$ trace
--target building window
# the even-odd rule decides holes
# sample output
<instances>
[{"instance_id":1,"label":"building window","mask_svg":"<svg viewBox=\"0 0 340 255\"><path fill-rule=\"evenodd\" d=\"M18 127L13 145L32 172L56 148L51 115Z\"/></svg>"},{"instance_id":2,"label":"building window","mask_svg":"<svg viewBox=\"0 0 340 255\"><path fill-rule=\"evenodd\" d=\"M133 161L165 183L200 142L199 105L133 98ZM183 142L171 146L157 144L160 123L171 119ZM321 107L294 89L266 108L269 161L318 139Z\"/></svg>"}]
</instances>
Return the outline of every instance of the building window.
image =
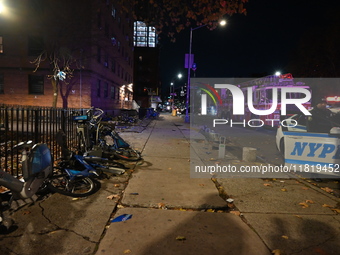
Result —
<instances>
[{"instance_id":1,"label":"building window","mask_svg":"<svg viewBox=\"0 0 340 255\"><path fill-rule=\"evenodd\" d=\"M101 80L98 79L97 82L97 97L100 97L101 95Z\"/></svg>"},{"instance_id":2,"label":"building window","mask_svg":"<svg viewBox=\"0 0 340 255\"><path fill-rule=\"evenodd\" d=\"M112 59L111 62L111 70L114 74L116 71L116 63L114 59Z\"/></svg>"},{"instance_id":3,"label":"building window","mask_svg":"<svg viewBox=\"0 0 340 255\"><path fill-rule=\"evenodd\" d=\"M109 83L105 82L104 87L104 98L107 98L108 96L108 84Z\"/></svg>"},{"instance_id":4,"label":"building window","mask_svg":"<svg viewBox=\"0 0 340 255\"><path fill-rule=\"evenodd\" d=\"M0 74L0 94L4 94L4 75L2 74Z\"/></svg>"},{"instance_id":5,"label":"building window","mask_svg":"<svg viewBox=\"0 0 340 255\"><path fill-rule=\"evenodd\" d=\"M114 6L112 4L112 10L111 14L113 18L116 18L116 10Z\"/></svg>"},{"instance_id":6,"label":"building window","mask_svg":"<svg viewBox=\"0 0 340 255\"><path fill-rule=\"evenodd\" d=\"M107 22L105 22L104 31L106 37L109 38L109 26Z\"/></svg>"},{"instance_id":7,"label":"building window","mask_svg":"<svg viewBox=\"0 0 340 255\"><path fill-rule=\"evenodd\" d=\"M111 87L110 95L111 99L115 99L115 88L116 87L112 86Z\"/></svg>"},{"instance_id":8,"label":"building window","mask_svg":"<svg viewBox=\"0 0 340 255\"><path fill-rule=\"evenodd\" d=\"M100 11L98 11L97 16L97 26L100 30L102 27L102 16Z\"/></svg>"},{"instance_id":9,"label":"building window","mask_svg":"<svg viewBox=\"0 0 340 255\"><path fill-rule=\"evenodd\" d=\"M118 52L122 51L121 50L121 45L120 41L117 42Z\"/></svg>"},{"instance_id":10,"label":"building window","mask_svg":"<svg viewBox=\"0 0 340 255\"><path fill-rule=\"evenodd\" d=\"M28 39L28 55L31 56L37 56L41 54L43 52L44 48L43 38L42 37L34 36L29 36Z\"/></svg>"},{"instance_id":11,"label":"building window","mask_svg":"<svg viewBox=\"0 0 340 255\"><path fill-rule=\"evenodd\" d=\"M139 47L156 47L157 39L156 35L156 31L155 27L148 26L147 27L145 23L140 21L136 21L134 24L134 46Z\"/></svg>"},{"instance_id":12,"label":"building window","mask_svg":"<svg viewBox=\"0 0 340 255\"><path fill-rule=\"evenodd\" d=\"M117 76L120 77L121 70L121 66L118 64Z\"/></svg>"},{"instance_id":13,"label":"building window","mask_svg":"<svg viewBox=\"0 0 340 255\"><path fill-rule=\"evenodd\" d=\"M101 48L99 45L97 48L97 62L100 63L101 61Z\"/></svg>"},{"instance_id":14,"label":"building window","mask_svg":"<svg viewBox=\"0 0 340 255\"><path fill-rule=\"evenodd\" d=\"M4 37L0 36L0 54L4 53L3 52L3 38Z\"/></svg>"},{"instance_id":15,"label":"building window","mask_svg":"<svg viewBox=\"0 0 340 255\"><path fill-rule=\"evenodd\" d=\"M109 60L109 56L106 54L104 58L104 65L107 69L109 66L109 62L108 64Z\"/></svg>"},{"instance_id":16,"label":"building window","mask_svg":"<svg viewBox=\"0 0 340 255\"><path fill-rule=\"evenodd\" d=\"M34 75L29 75L29 94L37 94L41 95L44 94L44 76Z\"/></svg>"}]
</instances>

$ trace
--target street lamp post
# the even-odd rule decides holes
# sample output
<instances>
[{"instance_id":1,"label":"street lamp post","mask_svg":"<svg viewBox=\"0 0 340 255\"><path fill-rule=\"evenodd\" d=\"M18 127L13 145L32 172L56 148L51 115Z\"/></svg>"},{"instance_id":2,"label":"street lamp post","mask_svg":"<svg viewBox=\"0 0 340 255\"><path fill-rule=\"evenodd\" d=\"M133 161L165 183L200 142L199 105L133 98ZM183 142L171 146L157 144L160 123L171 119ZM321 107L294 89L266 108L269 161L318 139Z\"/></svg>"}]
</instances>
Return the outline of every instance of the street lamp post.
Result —
<instances>
[{"instance_id":1,"label":"street lamp post","mask_svg":"<svg viewBox=\"0 0 340 255\"><path fill-rule=\"evenodd\" d=\"M190 92L191 87L190 84L190 80L192 64L192 37L193 31L206 26L208 25L206 24L193 28L191 26L190 31L189 52L188 61L188 70L187 85L186 104L186 110L185 121L186 123L190 122L189 111L189 110ZM223 20L218 23L222 26L226 25L226 21L224 20ZM194 110L195 109L192 109L192 113Z\"/></svg>"},{"instance_id":2,"label":"street lamp post","mask_svg":"<svg viewBox=\"0 0 340 255\"><path fill-rule=\"evenodd\" d=\"M177 77L173 77L170 84L170 97L172 101L172 105L171 109L173 112L174 108L175 92L175 90L174 79ZM182 74L180 72L177 76L178 79L181 79L182 78Z\"/></svg>"}]
</instances>

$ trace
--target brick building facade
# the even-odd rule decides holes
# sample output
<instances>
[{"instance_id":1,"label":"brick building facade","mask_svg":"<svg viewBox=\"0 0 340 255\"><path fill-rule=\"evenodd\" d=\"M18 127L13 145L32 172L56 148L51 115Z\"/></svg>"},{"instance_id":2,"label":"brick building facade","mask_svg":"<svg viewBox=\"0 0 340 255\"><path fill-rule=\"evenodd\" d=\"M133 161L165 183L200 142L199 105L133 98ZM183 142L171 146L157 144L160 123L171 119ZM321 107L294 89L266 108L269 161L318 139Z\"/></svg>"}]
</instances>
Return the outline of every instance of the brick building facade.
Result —
<instances>
[{"instance_id":1,"label":"brick building facade","mask_svg":"<svg viewBox=\"0 0 340 255\"><path fill-rule=\"evenodd\" d=\"M133 98L133 20L130 13L123 12L123 8L117 4L115 0L74 0L70 1L62 0L8 0L3 2L5 9L0 15L0 102L6 104L44 106L52 106L53 95L52 82L59 70L53 70L56 66L52 60L58 61L58 67L63 68L67 65L64 61L64 57L68 58L72 75L67 75L66 80L59 80L57 107L87 108L93 106L108 110L131 107ZM37 70L34 61L43 52L47 53L41 56L48 58L41 62ZM58 59L51 57L55 53Z\"/></svg>"}]
</instances>

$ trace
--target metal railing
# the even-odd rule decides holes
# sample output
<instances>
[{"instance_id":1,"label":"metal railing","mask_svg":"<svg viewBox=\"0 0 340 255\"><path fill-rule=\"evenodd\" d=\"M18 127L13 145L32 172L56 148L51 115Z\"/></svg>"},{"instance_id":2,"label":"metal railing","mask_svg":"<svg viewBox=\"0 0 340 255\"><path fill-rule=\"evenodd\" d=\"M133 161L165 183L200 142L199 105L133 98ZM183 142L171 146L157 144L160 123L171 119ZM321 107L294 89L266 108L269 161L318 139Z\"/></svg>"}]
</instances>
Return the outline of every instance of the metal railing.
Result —
<instances>
[{"instance_id":1,"label":"metal railing","mask_svg":"<svg viewBox=\"0 0 340 255\"><path fill-rule=\"evenodd\" d=\"M55 140L56 133L61 129L67 134L67 143L69 147L74 145L76 141L76 126L72 119L72 115L82 114L88 109L67 109L42 107L22 106L0 105L0 155L1 159L0 164L1 169L8 171L13 175L18 176L21 171L20 166L20 158L16 155L18 154L10 149L19 142L31 140L35 143L43 143L47 144L51 151L53 158L56 159L60 157L60 149Z\"/></svg>"}]
</instances>

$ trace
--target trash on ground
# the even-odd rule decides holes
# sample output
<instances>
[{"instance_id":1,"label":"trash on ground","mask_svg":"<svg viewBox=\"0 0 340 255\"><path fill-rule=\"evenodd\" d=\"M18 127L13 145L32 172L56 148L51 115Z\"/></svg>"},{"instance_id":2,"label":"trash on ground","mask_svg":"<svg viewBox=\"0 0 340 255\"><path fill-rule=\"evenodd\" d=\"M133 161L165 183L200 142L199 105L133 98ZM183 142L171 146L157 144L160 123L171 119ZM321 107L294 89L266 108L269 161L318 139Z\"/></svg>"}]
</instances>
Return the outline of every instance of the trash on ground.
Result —
<instances>
[{"instance_id":1,"label":"trash on ground","mask_svg":"<svg viewBox=\"0 0 340 255\"><path fill-rule=\"evenodd\" d=\"M176 240L183 241L187 239L183 236L178 236L177 235Z\"/></svg>"},{"instance_id":2,"label":"trash on ground","mask_svg":"<svg viewBox=\"0 0 340 255\"><path fill-rule=\"evenodd\" d=\"M125 214L121 215L117 217L110 221L113 222L120 222L128 220L132 218L132 215L130 214Z\"/></svg>"}]
</instances>

